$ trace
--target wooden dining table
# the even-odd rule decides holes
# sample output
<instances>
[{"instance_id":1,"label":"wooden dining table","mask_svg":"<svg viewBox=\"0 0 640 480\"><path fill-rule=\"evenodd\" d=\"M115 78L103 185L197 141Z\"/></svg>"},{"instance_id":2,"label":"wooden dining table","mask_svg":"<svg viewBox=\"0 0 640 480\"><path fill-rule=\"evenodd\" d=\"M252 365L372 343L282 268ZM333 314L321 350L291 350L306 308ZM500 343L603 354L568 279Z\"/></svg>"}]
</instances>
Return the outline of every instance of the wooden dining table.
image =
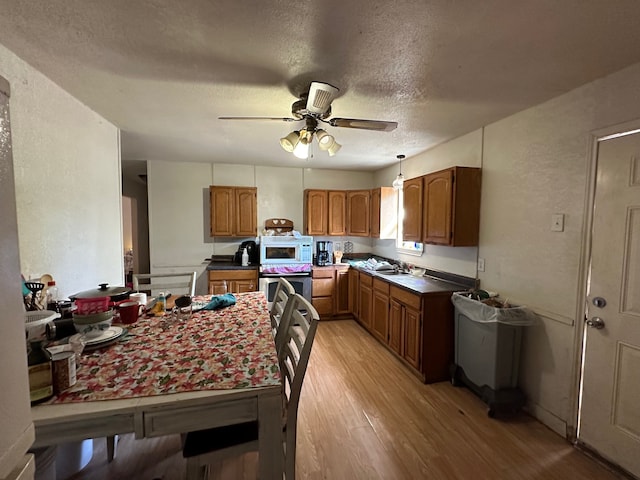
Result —
<instances>
[{"instance_id":1,"label":"wooden dining table","mask_svg":"<svg viewBox=\"0 0 640 480\"><path fill-rule=\"evenodd\" d=\"M282 477L282 413L280 373L274 341L272 336L266 298L261 291L236 294L236 304L215 310L203 310L193 313L189 319L180 321L171 315L143 317L133 324L123 326L127 331L113 344L83 352L79 359L76 384L44 403L31 408L36 433L35 447L133 432L136 438L154 437L212 428L232 424L257 420L259 424L259 460L260 478L273 479ZM194 297L194 306L204 306L212 296Z\"/></svg>"}]
</instances>

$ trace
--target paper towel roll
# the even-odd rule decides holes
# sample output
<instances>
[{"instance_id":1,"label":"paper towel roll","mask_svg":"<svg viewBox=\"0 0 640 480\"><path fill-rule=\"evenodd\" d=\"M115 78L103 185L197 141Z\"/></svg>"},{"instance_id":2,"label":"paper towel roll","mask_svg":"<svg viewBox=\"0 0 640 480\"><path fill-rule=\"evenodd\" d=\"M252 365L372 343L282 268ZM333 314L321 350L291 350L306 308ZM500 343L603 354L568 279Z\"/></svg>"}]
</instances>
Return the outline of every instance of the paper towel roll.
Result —
<instances>
[{"instance_id":1,"label":"paper towel roll","mask_svg":"<svg viewBox=\"0 0 640 480\"><path fill-rule=\"evenodd\" d=\"M147 302L147 297L146 293L138 292L136 293L131 293L129 296L130 300L135 301L142 305L146 306Z\"/></svg>"}]
</instances>

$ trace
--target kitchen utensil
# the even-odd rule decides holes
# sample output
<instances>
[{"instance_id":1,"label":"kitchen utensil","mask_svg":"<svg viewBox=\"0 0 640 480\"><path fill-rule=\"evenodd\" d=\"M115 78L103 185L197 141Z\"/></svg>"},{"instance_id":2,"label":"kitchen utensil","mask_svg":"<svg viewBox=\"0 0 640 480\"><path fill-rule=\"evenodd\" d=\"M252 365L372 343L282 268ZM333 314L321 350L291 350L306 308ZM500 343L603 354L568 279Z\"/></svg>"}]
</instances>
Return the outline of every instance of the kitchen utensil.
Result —
<instances>
[{"instance_id":1,"label":"kitchen utensil","mask_svg":"<svg viewBox=\"0 0 640 480\"><path fill-rule=\"evenodd\" d=\"M45 339L46 335L46 325L48 324L61 315L57 312L46 310L37 310L35 311L31 311L25 312L25 324L27 340L28 342L37 341L41 341Z\"/></svg>"},{"instance_id":2,"label":"kitchen utensil","mask_svg":"<svg viewBox=\"0 0 640 480\"><path fill-rule=\"evenodd\" d=\"M192 309L192 298L187 295L179 297L175 300L175 305L173 311L175 318L179 321L183 321L187 320L191 317Z\"/></svg>"},{"instance_id":3,"label":"kitchen utensil","mask_svg":"<svg viewBox=\"0 0 640 480\"><path fill-rule=\"evenodd\" d=\"M44 288L44 284L39 282L26 281L25 285L31 293L31 298L30 303L27 308L32 311L38 310L37 301L38 297L38 293Z\"/></svg>"},{"instance_id":4,"label":"kitchen utensil","mask_svg":"<svg viewBox=\"0 0 640 480\"><path fill-rule=\"evenodd\" d=\"M127 299L131 291L131 288L118 286L110 287L107 283L99 284L99 288L85 291L74 294L69 297L71 300L82 299L88 299L98 297L109 297L112 302L119 302Z\"/></svg>"}]
</instances>

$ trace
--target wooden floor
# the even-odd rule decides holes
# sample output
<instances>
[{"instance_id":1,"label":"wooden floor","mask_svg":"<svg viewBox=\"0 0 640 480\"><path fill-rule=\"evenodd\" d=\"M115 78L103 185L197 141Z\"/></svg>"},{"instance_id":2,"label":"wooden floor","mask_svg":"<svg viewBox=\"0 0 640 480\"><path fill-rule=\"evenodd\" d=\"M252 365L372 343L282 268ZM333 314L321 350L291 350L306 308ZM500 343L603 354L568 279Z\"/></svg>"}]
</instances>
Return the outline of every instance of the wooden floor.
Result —
<instances>
[{"instance_id":1,"label":"wooden floor","mask_svg":"<svg viewBox=\"0 0 640 480\"><path fill-rule=\"evenodd\" d=\"M465 387L453 387L448 381L426 386L407 371L396 358L351 320L320 323L316 337L300 402L298 426L297 479L357 480L394 479L555 480L610 480L624 478L608 470L569 444L561 437L524 413L506 418L492 419L488 417L486 405ZM139 480L180 480L184 478L184 461L181 456L179 436L156 439L135 440L130 434L120 438L115 461L107 464L104 439L96 439L93 459L84 470L73 476L72 480L134 479ZM211 478L255 478L257 455L252 454L223 466L221 471L212 472Z\"/></svg>"}]
</instances>

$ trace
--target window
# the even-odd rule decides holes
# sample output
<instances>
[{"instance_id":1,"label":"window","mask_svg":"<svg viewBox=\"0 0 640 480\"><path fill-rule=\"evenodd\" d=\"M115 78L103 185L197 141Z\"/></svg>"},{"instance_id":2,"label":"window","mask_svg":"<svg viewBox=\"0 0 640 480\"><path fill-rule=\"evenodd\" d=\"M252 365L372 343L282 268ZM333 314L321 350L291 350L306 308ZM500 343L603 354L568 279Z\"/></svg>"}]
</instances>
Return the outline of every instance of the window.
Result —
<instances>
[{"instance_id":1,"label":"window","mask_svg":"<svg viewBox=\"0 0 640 480\"><path fill-rule=\"evenodd\" d=\"M423 244L418 242L408 241L402 241L403 233L403 218L404 214L403 203L403 189L398 189L398 223L396 243L396 248L399 253L417 256L421 256L423 252Z\"/></svg>"}]
</instances>

